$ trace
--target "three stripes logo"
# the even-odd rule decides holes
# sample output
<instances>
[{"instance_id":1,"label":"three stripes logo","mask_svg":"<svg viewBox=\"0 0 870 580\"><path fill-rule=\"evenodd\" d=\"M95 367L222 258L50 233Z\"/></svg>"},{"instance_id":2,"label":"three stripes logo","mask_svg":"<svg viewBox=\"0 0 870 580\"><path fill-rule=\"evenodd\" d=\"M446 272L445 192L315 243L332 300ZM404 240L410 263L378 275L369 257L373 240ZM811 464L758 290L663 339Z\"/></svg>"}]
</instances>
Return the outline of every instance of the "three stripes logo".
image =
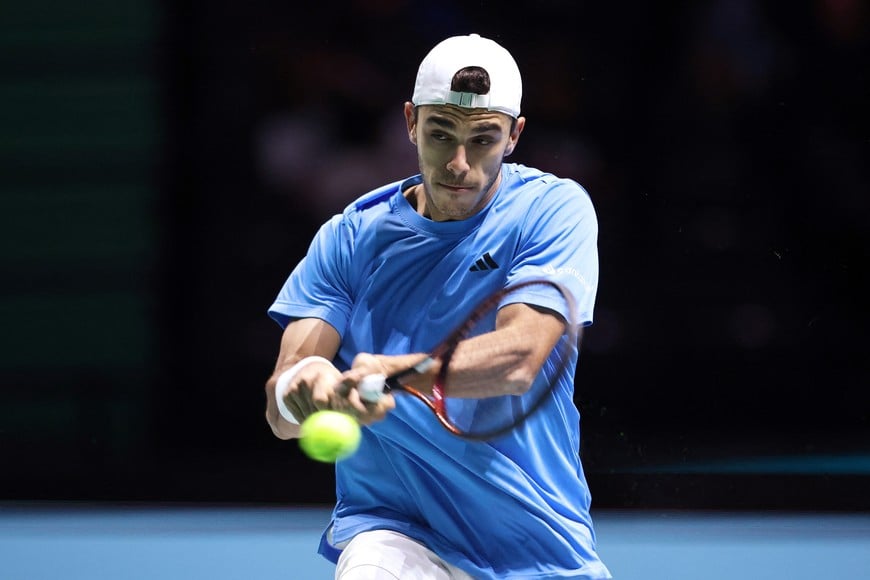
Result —
<instances>
[{"instance_id":1,"label":"three stripes logo","mask_svg":"<svg viewBox=\"0 0 870 580\"><path fill-rule=\"evenodd\" d=\"M472 265L468 270L473 272L494 270L499 268L499 264L493 259L489 252L487 252Z\"/></svg>"}]
</instances>

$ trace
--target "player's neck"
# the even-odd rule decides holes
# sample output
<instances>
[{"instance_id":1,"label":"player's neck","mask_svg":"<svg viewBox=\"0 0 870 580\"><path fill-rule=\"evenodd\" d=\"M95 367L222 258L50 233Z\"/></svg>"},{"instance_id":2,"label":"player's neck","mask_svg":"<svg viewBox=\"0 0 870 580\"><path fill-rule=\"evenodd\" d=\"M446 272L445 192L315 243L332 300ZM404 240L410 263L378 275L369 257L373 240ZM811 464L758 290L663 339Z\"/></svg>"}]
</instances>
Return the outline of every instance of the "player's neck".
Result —
<instances>
[{"instance_id":1,"label":"player's neck","mask_svg":"<svg viewBox=\"0 0 870 580\"><path fill-rule=\"evenodd\" d=\"M408 202L419 215L428 219L432 219L431 214L427 206L425 192L423 184L417 184L405 190L403 193Z\"/></svg>"}]
</instances>

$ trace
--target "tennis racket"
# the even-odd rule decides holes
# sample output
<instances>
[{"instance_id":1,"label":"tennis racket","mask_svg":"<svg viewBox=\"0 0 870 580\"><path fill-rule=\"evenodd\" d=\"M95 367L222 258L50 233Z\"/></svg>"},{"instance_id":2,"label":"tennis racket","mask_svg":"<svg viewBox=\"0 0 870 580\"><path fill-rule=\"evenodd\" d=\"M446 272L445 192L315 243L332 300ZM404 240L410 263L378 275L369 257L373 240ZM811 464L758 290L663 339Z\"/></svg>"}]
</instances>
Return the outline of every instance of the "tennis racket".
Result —
<instances>
[{"instance_id":1,"label":"tennis racket","mask_svg":"<svg viewBox=\"0 0 870 580\"><path fill-rule=\"evenodd\" d=\"M569 291L559 283L546 279L532 279L503 288L482 301L456 329L426 357L416 364L390 376L370 375L361 380L358 387L361 399L374 403L386 393L401 392L415 397L430 409L443 427L455 435L465 439L483 441L498 438L521 425L547 402L561 381L570 381L573 387L573 373L564 373L577 362L579 328L574 300ZM556 314L565 322L565 330L546 360L529 390L521 395L504 395L479 399L451 397L449 386L451 360L458 346L463 340L494 330L496 313L502 307L519 301ZM438 359L442 363L433 384L431 396L403 383L406 377L427 372Z\"/></svg>"}]
</instances>

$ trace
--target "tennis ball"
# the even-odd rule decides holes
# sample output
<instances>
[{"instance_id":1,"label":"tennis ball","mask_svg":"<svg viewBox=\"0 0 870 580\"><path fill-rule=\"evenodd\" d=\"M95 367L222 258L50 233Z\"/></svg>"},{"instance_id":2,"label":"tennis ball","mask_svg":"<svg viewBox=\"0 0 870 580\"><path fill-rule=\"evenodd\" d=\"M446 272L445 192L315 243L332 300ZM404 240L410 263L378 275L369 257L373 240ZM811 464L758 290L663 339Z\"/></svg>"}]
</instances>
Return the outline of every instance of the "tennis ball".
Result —
<instances>
[{"instance_id":1,"label":"tennis ball","mask_svg":"<svg viewBox=\"0 0 870 580\"><path fill-rule=\"evenodd\" d=\"M311 458L323 462L331 463L352 455L358 448L361 438L361 428L355 419L347 414L335 411L324 410L316 412L305 419L301 425L299 444L301 449Z\"/></svg>"}]
</instances>

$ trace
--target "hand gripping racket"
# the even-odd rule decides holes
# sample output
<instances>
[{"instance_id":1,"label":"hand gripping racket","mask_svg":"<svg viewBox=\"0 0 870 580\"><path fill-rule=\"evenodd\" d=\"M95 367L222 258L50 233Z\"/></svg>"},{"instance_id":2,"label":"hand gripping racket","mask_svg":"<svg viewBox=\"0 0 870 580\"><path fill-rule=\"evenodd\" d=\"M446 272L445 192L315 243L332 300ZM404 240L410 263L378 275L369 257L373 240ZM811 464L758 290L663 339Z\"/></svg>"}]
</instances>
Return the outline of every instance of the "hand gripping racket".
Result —
<instances>
[{"instance_id":1,"label":"hand gripping racket","mask_svg":"<svg viewBox=\"0 0 870 580\"><path fill-rule=\"evenodd\" d=\"M569 291L559 283L545 279L532 279L506 287L488 297L473 310L466 320L427 356L416 364L390 376L369 375L360 382L358 389L362 400L375 402L386 393L395 391L410 394L424 403L435 415L443 427L457 436L471 440L490 440L505 434L523 423L545 403L560 382L573 379L573 373L564 373L576 364L579 332L574 300ZM494 330L496 313L500 307L516 302L526 303L558 315L565 324L565 330L546 360L529 390L521 395L503 395L478 399L451 397L449 390L450 363L456 348L465 339ZM441 366L432 386L431 396L405 384L402 380L412 375L423 373L430 369L435 360L440 360Z\"/></svg>"}]
</instances>

